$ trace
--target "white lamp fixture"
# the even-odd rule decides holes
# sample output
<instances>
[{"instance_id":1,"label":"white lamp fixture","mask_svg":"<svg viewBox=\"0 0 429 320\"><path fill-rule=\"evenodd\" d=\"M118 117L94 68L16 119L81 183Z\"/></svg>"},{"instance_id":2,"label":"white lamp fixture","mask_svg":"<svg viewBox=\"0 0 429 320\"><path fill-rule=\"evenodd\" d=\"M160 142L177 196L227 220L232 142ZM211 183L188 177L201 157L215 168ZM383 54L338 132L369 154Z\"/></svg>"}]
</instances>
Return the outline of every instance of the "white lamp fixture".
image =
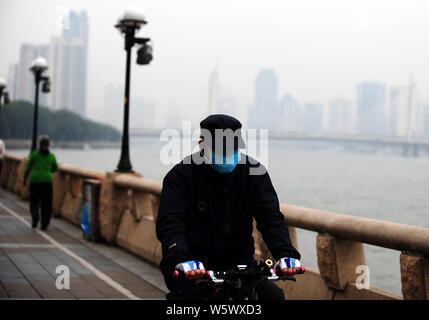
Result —
<instances>
[{"instance_id":1,"label":"white lamp fixture","mask_svg":"<svg viewBox=\"0 0 429 320\"><path fill-rule=\"evenodd\" d=\"M141 25L147 23L145 16L142 9L140 8L132 7L134 8L127 8L124 12L123 16L118 19L118 23L114 26L117 28L122 32L125 32L127 28L133 28L136 30L140 29Z\"/></svg>"},{"instance_id":2,"label":"white lamp fixture","mask_svg":"<svg viewBox=\"0 0 429 320\"><path fill-rule=\"evenodd\" d=\"M43 57L39 57L32 61L30 68L31 71L36 72L42 72L48 68L47 60Z\"/></svg>"}]
</instances>

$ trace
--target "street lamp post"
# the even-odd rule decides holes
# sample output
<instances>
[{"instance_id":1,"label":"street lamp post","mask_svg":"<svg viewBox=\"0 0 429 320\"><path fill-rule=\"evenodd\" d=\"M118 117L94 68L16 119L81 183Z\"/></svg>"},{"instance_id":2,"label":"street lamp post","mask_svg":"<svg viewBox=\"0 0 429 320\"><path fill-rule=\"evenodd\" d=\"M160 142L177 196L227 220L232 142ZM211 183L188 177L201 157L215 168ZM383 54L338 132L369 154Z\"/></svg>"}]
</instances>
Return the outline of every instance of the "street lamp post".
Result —
<instances>
[{"instance_id":1,"label":"street lamp post","mask_svg":"<svg viewBox=\"0 0 429 320\"><path fill-rule=\"evenodd\" d=\"M38 57L33 61L31 65L30 70L34 74L35 78L35 99L33 119L33 129L32 142L31 153L37 149L37 143L38 121L38 104L39 94L40 82L43 81L42 88L42 92L46 93L50 92L50 81L48 76L43 76L43 72L48 69L48 67L46 59L42 57Z\"/></svg>"},{"instance_id":2,"label":"street lamp post","mask_svg":"<svg viewBox=\"0 0 429 320\"><path fill-rule=\"evenodd\" d=\"M120 159L115 172L133 172L129 152L129 111L130 89L131 57L132 49L135 44L140 44L141 46L137 53L137 64L145 65L150 63L152 59L152 48L149 44L150 38L139 38L135 37L135 33L140 29L142 25L147 23L144 16L141 12L133 10L127 10L115 26L124 36L125 41L126 59L125 91L124 104L124 110L123 127L121 151Z\"/></svg>"},{"instance_id":3,"label":"street lamp post","mask_svg":"<svg viewBox=\"0 0 429 320\"><path fill-rule=\"evenodd\" d=\"M6 81L5 79L0 77L0 112L1 110L2 104L2 100L4 100L4 104L8 104L9 102L9 95L7 89Z\"/></svg>"}]
</instances>

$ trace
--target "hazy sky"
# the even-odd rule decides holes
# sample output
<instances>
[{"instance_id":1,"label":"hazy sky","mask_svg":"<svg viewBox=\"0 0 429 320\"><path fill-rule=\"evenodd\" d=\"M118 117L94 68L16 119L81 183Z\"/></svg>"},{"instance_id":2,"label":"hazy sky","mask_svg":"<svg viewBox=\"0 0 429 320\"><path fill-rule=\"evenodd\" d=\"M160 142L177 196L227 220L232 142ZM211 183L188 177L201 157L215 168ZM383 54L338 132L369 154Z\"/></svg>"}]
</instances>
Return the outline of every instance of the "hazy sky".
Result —
<instances>
[{"instance_id":1,"label":"hazy sky","mask_svg":"<svg viewBox=\"0 0 429 320\"><path fill-rule=\"evenodd\" d=\"M302 103L318 101L326 104L331 99L339 97L355 100L356 83L363 81L380 81L390 85L407 84L411 72L416 82L419 94L429 101L429 2L425 0L347 1L343 0L287 1L188 0L174 1L148 0L144 1L62 0L0 0L0 76L6 77L9 64L18 62L20 43L48 43L51 36L60 35L58 21L64 9L86 10L89 17L88 112L90 117L98 117L106 84L120 84L124 83L125 55L122 38L113 26L126 7L138 5L144 9L149 23L138 34L152 38L154 46L154 59L149 66L136 66L134 50L131 93L156 103L156 124L163 125L170 106L181 108L183 118L198 120L207 111L208 79L210 73L217 64L221 82L237 97L240 117L246 122L248 105L252 103L254 79L260 68L275 68L279 81L279 95L290 93ZM122 105L117 107L121 117Z\"/></svg>"}]
</instances>

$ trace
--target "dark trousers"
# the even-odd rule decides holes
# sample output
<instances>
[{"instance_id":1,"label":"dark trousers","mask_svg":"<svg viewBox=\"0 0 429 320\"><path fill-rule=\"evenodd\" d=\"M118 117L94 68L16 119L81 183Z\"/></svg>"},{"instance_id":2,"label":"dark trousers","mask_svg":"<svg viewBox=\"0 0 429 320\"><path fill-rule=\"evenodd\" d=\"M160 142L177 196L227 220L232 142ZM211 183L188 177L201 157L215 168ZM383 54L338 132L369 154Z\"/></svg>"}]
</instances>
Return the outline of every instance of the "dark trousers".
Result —
<instances>
[{"instance_id":1,"label":"dark trousers","mask_svg":"<svg viewBox=\"0 0 429 320\"><path fill-rule=\"evenodd\" d=\"M39 207L41 210L41 228L44 229L48 226L50 221L52 212L53 190L51 182L45 182L41 183L30 183L30 210L32 218L33 226L37 226L39 219Z\"/></svg>"},{"instance_id":2,"label":"dark trousers","mask_svg":"<svg viewBox=\"0 0 429 320\"><path fill-rule=\"evenodd\" d=\"M257 295L259 300L285 300L285 296L283 291L276 283L268 281L263 281L258 284L255 289ZM193 287L187 291L185 295L178 295L177 293L169 292L166 296L166 300L204 300L208 296L209 296L213 289L208 287Z\"/></svg>"}]
</instances>

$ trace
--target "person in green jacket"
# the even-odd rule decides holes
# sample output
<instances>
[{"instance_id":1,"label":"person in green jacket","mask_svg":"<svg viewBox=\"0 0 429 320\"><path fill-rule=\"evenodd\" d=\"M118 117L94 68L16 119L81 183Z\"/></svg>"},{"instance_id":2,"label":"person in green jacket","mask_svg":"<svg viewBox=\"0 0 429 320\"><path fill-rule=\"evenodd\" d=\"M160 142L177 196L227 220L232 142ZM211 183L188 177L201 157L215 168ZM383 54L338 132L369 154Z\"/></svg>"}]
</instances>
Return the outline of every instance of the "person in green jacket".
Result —
<instances>
[{"instance_id":1,"label":"person in green jacket","mask_svg":"<svg viewBox=\"0 0 429 320\"><path fill-rule=\"evenodd\" d=\"M28 176L31 170L30 181L30 210L32 218L32 227L36 228L39 221L39 206L41 209L41 230L46 230L50 222L52 211L53 194L52 179L53 179L52 172L58 171L58 165L54 154L49 151L49 146L50 142L48 136L42 136L39 141L39 149L32 152L27 163L24 175L24 185L26 185Z\"/></svg>"}]
</instances>

